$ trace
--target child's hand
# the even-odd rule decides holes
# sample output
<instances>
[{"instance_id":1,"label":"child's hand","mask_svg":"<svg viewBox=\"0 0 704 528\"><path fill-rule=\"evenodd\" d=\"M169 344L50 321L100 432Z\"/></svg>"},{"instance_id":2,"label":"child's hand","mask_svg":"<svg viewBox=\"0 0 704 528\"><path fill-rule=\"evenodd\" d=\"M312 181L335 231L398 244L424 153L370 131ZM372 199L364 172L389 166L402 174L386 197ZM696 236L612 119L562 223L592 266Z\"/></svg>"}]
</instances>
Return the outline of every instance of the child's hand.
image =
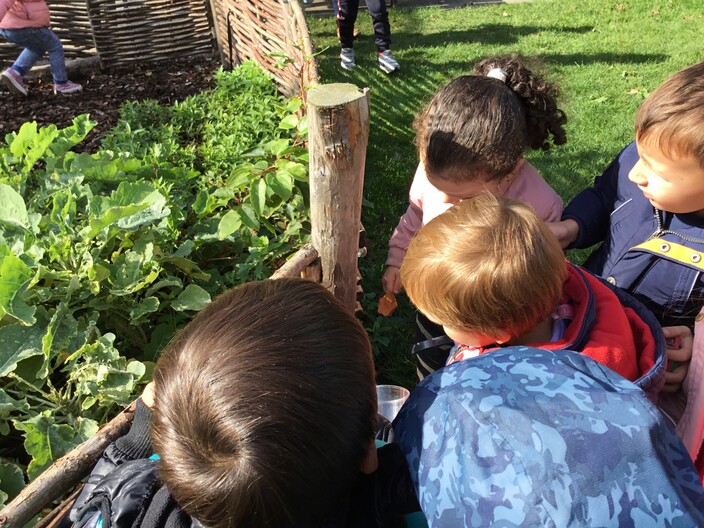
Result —
<instances>
[{"instance_id":1,"label":"child's hand","mask_svg":"<svg viewBox=\"0 0 704 528\"><path fill-rule=\"evenodd\" d=\"M576 221L569 219L558 222L550 222L547 224L549 228L559 241L563 249L568 246L576 240L579 234L579 226Z\"/></svg>"},{"instance_id":2,"label":"child's hand","mask_svg":"<svg viewBox=\"0 0 704 528\"><path fill-rule=\"evenodd\" d=\"M145 406L151 409L154 405L154 383L153 381L146 385L141 396L140 396Z\"/></svg>"},{"instance_id":3,"label":"child's hand","mask_svg":"<svg viewBox=\"0 0 704 528\"><path fill-rule=\"evenodd\" d=\"M663 392L673 393L678 391L681 387L682 383L686 376L693 349L693 335L690 329L684 326L676 326L672 327L664 327L663 331L667 341L667 347L666 351L667 359L667 364Z\"/></svg>"},{"instance_id":4,"label":"child's hand","mask_svg":"<svg viewBox=\"0 0 704 528\"><path fill-rule=\"evenodd\" d=\"M384 273L382 277L382 285L385 292L390 292L396 294L400 293L401 289L400 268L393 266L387 266Z\"/></svg>"}]
</instances>

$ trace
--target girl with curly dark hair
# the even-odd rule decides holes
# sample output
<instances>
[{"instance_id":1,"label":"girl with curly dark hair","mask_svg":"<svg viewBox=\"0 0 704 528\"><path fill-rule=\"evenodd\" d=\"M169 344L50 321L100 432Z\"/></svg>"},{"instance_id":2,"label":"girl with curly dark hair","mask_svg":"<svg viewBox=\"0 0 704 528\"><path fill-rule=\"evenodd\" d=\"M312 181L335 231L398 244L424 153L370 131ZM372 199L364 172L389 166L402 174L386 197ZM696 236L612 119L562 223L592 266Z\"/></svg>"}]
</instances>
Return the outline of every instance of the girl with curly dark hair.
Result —
<instances>
[{"instance_id":1,"label":"girl with curly dark hair","mask_svg":"<svg viewBox=\"0 0 704 528\"><path fill-rule=\"evenodd\" d=\"M529 69L521 57L511 55L484 59L475 66L475 74L456 78L438 91L415 121L416 139L420 161L411 187L409 208L402 217L389 242L390 248L382 281L385 292L397 293L401 290L400 267L411 239L422 226L461 200L486 192L522 201L531 205L543 221L559 221L563 207L563 201L523 156L526 149L548 149L551 144L559 145L567 142L564 127L566 120L564 112L557 105L557 88ZM424 338L436 336L438 330L428 330L432 325L427 321L420 325ZM420 377L433 370L435 362L418 367ZM443 365L446 358L439 358L438 365Z\"/></svg>"}]
</instances>

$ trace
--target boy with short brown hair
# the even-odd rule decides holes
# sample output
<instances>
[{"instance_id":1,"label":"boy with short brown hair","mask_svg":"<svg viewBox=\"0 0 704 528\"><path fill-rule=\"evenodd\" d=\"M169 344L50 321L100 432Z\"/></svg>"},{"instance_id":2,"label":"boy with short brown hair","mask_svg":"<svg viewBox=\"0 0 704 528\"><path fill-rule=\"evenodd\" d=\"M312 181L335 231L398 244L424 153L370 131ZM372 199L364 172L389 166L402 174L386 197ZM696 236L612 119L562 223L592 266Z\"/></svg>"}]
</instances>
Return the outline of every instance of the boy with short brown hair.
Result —
<instances>
[{"instance_id":1,"label":"boy with short brown hair","mask_svg":"<svg viewBox=\"0 0 704 528\"><path fill-rule=\"evenodd\" d=\"M692 328L704 299L704 61L674 74L649 96L636 113L635 126L636 141L625 148L600 177L596 178L594 186L579 193L567 206L560 222L550 225L564 247L585 248L603 241L584 264L587 269L629 292L647 306L663 325L682 325Z\"/></svg>"}]
</instances>

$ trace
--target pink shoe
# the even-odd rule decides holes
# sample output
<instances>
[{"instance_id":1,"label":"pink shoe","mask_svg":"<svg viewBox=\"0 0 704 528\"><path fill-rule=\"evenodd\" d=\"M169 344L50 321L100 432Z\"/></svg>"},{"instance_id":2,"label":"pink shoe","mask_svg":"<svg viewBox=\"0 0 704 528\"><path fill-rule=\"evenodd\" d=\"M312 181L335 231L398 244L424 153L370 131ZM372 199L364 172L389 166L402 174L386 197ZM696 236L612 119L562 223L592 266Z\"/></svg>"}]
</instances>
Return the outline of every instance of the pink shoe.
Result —
<instances>
[{"instance_id":1,"label":"pink shoe","mask_svg":"<svg viewBox=\"0 0 704 528\"><path fill-rule=\"evenodd\" d=\"M54 94L71 94L76 93L82 91L82 85L75 83L71 81L66 81L65 83L59 84L54 84Z\"/></svg>"},{"instance_id":2,"label":"pink shoe","mask_svg":"<svg viewBox=\"0 0 704 528\"><path fill-rule=\"evenodd\" d=\"M0 73L2 82L6 85L8 89L12 92L18 93L22 95L27 96L28 92L23 83L21 75L11 68L7 68L1 75Z\"/></svg>"}]
</instances>

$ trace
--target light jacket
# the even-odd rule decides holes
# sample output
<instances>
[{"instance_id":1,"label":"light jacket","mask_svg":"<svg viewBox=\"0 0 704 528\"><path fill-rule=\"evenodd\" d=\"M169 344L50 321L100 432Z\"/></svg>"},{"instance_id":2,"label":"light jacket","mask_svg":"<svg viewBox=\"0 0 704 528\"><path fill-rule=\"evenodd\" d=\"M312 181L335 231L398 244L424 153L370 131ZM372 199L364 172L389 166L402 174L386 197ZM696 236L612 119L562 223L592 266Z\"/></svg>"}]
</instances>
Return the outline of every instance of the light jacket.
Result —
<instances>
[{"instance_id":1,"label":"light jacket","mask_svg":"<svg viewBox=\"0 0 704 528\"><path fill-rule=\"evenodd\" d=\"M575 220L579 226L579 237L570 247L583 249L603 241L584 264L585 268L627 291L637 298L653 312L663 326L683 325L693 328L695 318L704 302L704 218L693 214L675 214L655 209L636 185L628 179L628 174L639 158L635 143L631 143L622 151L601 176L596 178L594 186L579 193L566 207L562 218Z\"/></svg>"},{"instance_id":2,"label":"light jacket","mask_svg":"<svg viewBox=\"0 0 704 528\"><path fill-rule=\"evenodd\" d=\"M48 6L44 0L0 0L0 29L15 29L36 28L49 27L50 23L50 14Z\"/></svg>"},{"instance_id":3,"label":"light jacket","mask_svg":"<svg viewBox=\"0 0 704 528\"><path fill-rule=\"evenodd\" d=\"M583 354L567 351L559 353L525 347L511 347L449 365L425 377L411 394L393 424L397 442L404 452L419 501L431 528L526 527L582 528L587 527L687 528L704 526L704 490L683 444L640 388Z\"/></svg>"},{"instance_id":4,"label":"light jacket","mask_svg":"<svg viewBox=\"0 0 704 528\"><path fill-rule=\"evenodd\" d=\"M401 218L389 241L389 250L386 265L400 267L411 240L423 225L452 207L453 203L446 203L446 195L434 187L428 180L423 165L419 164L416 171L409 195L410 203L407 211ZM540 218L550 222L559 220L563 207L563 201L559 196L547 183L533 166L525 161L509 184L502 196L525 202L532 206Z\"/></svg>"}]
</instances>

